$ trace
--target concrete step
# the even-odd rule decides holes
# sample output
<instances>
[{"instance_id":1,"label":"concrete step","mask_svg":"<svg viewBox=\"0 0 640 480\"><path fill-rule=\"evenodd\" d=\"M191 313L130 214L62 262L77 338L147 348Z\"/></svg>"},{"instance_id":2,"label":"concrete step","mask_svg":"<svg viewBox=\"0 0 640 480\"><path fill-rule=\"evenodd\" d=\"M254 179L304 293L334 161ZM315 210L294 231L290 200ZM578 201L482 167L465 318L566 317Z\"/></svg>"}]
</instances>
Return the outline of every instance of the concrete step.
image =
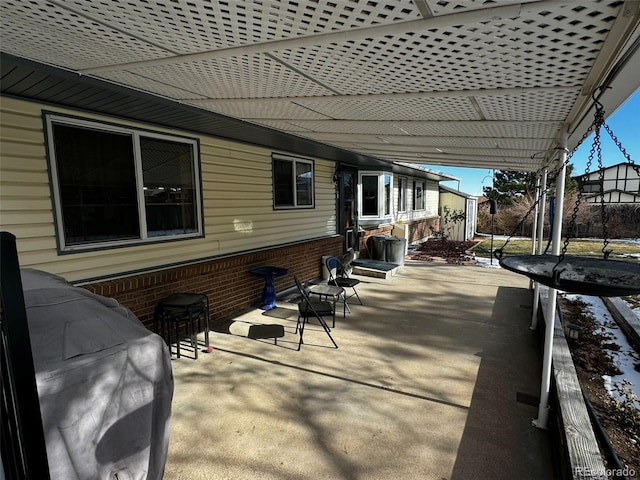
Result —
<instances>
[{"instance_id":1,"label":"concrete step","mask_svg":"<svg viewBox=\"0 0 640 480\"><path fill-rule=\"evenodd\" d=\"M353 261L352 265L353 269L352 274L370 277L386 279L394 275L401 267L401 265L394 263L376 260L366 259L358 259Z\"/></svg>"}]
</instances>

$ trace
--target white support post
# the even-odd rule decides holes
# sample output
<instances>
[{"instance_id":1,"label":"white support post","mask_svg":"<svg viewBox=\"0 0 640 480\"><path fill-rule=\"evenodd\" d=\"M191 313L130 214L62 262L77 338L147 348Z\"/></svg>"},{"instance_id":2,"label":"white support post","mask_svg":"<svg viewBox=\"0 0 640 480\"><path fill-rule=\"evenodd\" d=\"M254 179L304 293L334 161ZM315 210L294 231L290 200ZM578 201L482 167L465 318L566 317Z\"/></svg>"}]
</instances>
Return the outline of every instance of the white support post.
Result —
<instances>
[{"instance_id":1,"label":"white support post","mask_svg":"<svg viewBox=\"0 0 640 480\"><path fill-rule=\"evenodd\" d=\"M546 187L548 175L548 171L547 168L543 168L541 184L542 186L541 193L540 206L538 222L538 230L537 255L541 255L543 251L544 237L544 221L546 205Z\"/></svg>"},{"instance_id":2,"label":"white support post","mask_svg":"<svg viewBox=\"0 0 640 480\"><path fill-rule=\"evenodd\" d=\"M536 255L536 243L537 235L538 219L540 208L541 186L541 175L536 176L536 194L534 199L535 205L534 215L532 229L532 244L531 255Z\"/></svg>"},{"instance_id":3,"label":"white support post","mask_svg":"<svg viewBox=\"0 0 640 480\"><path fill-rule=\"evenodd\" d=\"M540 189L540 175L536 175L536 184L535 197L534 199L535 205L532 228L532 238L531 255L535 255L536 249L537 229L539 209L540 207L539 202L541 190ZM532 289L535 283L531 278L529 281L529 288Z\"/></svg>"},{"instance_id":4,"label":"white support post","mask_svg":"<svg viewBox=\"0 0 640 480\"><path fill-rule=\"evenodd\" d=\"M541 177L538 178L540 189L538 192L538 198L537 217L536 228L534 230L534 235L537 235L537 244L534 240L532 247L532 254L541 255L543 250L544 232L544 221L546 205L546 188L548 171L545 167L541 173ZM534 282L532 318L530 329L535 331L537 328L539 305L539 292L540 286L538 282ZM534 246L538 246L534 252L533 250Z\"/></svg>"},{"instance_id":5,"label":"white support post","mask_svg":"<svg viewBox=\"0 0 640 480\"><path fill-rule=\"evenodd\" d=\"M551 380L552 366L553 338L556 312L557 290L553 288L549 288L549 293L547 309L545 332L540 401L538 413L538 418L532 421L533 426L543 429L547 428L549 409L548 403L549 399ZM553 255L559 255L562 236L562 216L566 175L566 167L565 163L567 155L566 148L566 132L562 140L562 145L563 149L559 160L561 167L558 175L556 179L556 200L552 242L553 242Z\"/></svg>"}]
</instances>

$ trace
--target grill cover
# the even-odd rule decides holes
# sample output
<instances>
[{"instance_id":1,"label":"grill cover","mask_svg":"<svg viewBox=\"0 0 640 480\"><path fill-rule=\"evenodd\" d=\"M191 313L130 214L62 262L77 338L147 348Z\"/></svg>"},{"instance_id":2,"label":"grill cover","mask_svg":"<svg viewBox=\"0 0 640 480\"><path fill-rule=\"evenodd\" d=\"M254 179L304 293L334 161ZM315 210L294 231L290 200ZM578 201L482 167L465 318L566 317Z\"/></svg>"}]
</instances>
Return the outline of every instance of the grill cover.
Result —
<instances>
[{"instance_id":1,"label":"grill cover","mask_svg":"<svg viewBox=\"0 0 640 480\"><path fill-rule=\"evenodd\" d=\"M52 480L101 479L125 478L138 480L162 478L167 455L173 383L169 351L162 338L151 332L126 308L113 299L102 297L69 284L62 278L38 270L22 269L21 274L49 465Z\"/></svg>"}]
</instances>

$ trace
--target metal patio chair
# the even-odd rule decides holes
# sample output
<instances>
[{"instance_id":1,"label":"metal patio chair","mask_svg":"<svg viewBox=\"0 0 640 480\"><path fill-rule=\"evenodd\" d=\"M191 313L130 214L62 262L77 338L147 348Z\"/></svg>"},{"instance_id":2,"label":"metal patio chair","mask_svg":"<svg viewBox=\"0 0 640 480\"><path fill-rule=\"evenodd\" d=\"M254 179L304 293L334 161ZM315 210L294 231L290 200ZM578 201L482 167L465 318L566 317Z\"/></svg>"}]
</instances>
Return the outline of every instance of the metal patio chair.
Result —
<instances>
[{"instance_id":1,"label":"metal patio chair","mask_svg":"<svg viewBox=\"0 0 640 480\"><path fill-rule=\"evenodd\" d=\"M346 309L351 312L350 308L347 299L355 296L360 304L360 305L364 305L355 287L360 283L360 280L349 277L347 273L351 270L351 264L355 258L354 250L349 250L342 259L334 256L328 257L325 262L327 268L329 272L329 277L328 284L341 287L345 290L344 300ZM352 289L353 293L350 295L346 295L346 288Z\"/></svg>"},{"instance_id":2,"label":"metal patio chair","mask_svg":"<svg viewBox=\"0 0 640 480\"><path fill-rule=\"evenodd\" d=\"M335 316L335 312L333 304L327 301L314 301L309 298L308 289L294 275L294 280L301 296L301 300L298 304L299 312L296 328L294 333L300 332L299 344L297 350L299 351L303 342L303 335L305 326L309 318L315 317L335 347L338 348L338 346L334 340L330 332L331 330L324 319L323 316Z\"/></svg>"}]
</instances>

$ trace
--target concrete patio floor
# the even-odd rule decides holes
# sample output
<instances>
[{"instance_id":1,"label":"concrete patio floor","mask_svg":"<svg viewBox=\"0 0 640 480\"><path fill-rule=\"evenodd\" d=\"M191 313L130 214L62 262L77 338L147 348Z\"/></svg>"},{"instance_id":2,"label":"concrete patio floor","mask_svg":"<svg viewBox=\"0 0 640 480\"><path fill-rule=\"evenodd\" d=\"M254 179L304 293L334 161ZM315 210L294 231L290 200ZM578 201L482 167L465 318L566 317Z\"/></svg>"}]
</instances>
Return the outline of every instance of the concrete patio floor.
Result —
<instances>
[{"instance_id":1,"label":"concrete patio floor","mask_svg":"<svg viewBox=\"0 0 640 480\"><path fill-rule=\"evenodd\" d=\"M276 309L266 313L256 308L235 318L239 331L253 323L283 323L286 333L275 346L272 339L256 340L229 334L212 333L213 353L200 355L198 361L184 357L172 360L175 383L169 453L165 480L230 479L450 479L553 479L549 434L530 425L537 412L537 404L525 400L539 395L540 358L539 339L529 331L531 297L527 278L497 269L408 261L397 275L386 280L363 277L358 290L365 306L355 305L345 319L338 316L333 335L340 348L334 349L322 329L313 322L306 327L302 351L296 352L298 336L293 334L297 316L297 305L280 299Z\"/></svg>"}]
</instances>

